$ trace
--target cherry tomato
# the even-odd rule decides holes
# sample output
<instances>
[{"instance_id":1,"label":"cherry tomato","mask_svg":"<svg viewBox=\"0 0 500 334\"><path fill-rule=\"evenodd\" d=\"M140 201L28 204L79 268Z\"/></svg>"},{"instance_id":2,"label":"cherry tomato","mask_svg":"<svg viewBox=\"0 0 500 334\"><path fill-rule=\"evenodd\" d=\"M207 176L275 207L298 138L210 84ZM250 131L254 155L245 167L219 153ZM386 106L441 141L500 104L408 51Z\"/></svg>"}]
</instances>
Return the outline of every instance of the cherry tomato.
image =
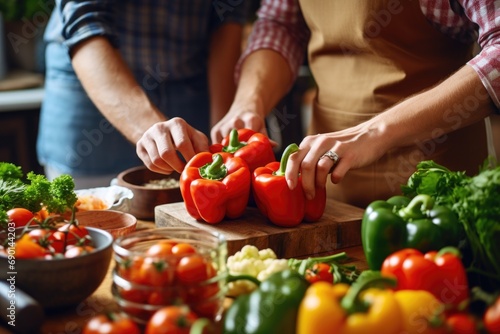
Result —
<instances>
[{"instance_id":1,"label":"cherry tomato","mask_svg":"<svg viewBox=\"0 0 500 334\"><path fill-rule=\"evenodd\" d=\"M66 249L65 254L64 252L64 257L68 258L72 258L80 256L91 253L93 250L94 252L94 247L87 245L82 246L78 246L72 245Z\"/></svg>"},{"instance_id":2,"label":"cherry tomato","mask_svg":"<svg viewBox=\"0 0 500 334\"><path fill-rule=\"evenodd\" d=\"M105 315L103 314L92 317L86 324L83 329L82 334L120 334L124 333L131 334L141 334L141 331L138 325L129 318L123 315L115 313L110 313Z\"/></svg>"},{"instance_id":3,"label":"cherry tomato","mask_svg":"<svg viewBox=\"0 0 500 334\"><path fill-rule=\"evenodd\" d=\"M49 254L58 253L63 253L64 244L56 239L54 236L54 231L49 229L38 228L29 231L28 233L32 240L36 241L39 245L45 248Z\"/></svg>"},{"instance_id":4,"label":"cherry tomato","mask_svg":"<svg viewBox=\"0 0 500 334\"><path fill-rule=\"evenodd\" d=\"M133 283L141 283L141 268L144 261L144 258L140 256L134 256L136 257L124 259L122 262L120 262L117 268L117 272L119 276Z\"/></svg>"},{"instance_id":5,"label":"cherry tomato","mask_svg":"<svg viewBox=\"0 0 500 334\"><path fill-rule=\"evenodd\" d=\"M61 242L65 245L73 245L77 243L84 244L89 244L90 242L89 234L86 228L82 226L77 225L68 223L58 228L58 231L54 232L54 237L57 241Z\"/></svg>"},{"instance_id":6,"label":"cherry tomato","mask_svg":"<svg viewBox=\"0 0 500 334\"><path fill-rule=\"evenodd\" d=\"M329 264L325 263L317 263L312 266L312 267L307 269L305 273L305 279L311 283L312 283L320 281L325 281L330 283L334 283L334 277L331 271L331 267Z\"/></svg>"},{"instance_id":7,"label":"cherry tomato","mask_svg":"<svg viewBox=\"0 0 500 334\"><path fill-rule=\"evenodd\" d=\"M16 241L15 248L15 257L20 259L23 258L40 258L46 256L46 249L41 246L35 241L33 241L29 235L30 234L26 234Z\"/></svg>"},{"instance_id":8,"label":"cherry tomato","mask_svg":"<svg viewBox=\"0 0 500 334\"><path fill-rule=\"evenodd\" d=\"M168 306L161 308L155 312L146 325L145 334L188 334L192 325L197 319L197 315L186 306Z\"/></svg>"},{"instance_id":9,"label":"cherry tomato","mask_svg":"<svg viewBox=\"0 0 500 334\"><path fill-rule=\"evenodd\" d=\"M170 266L166 261L160 259L148 257L144 259L140 269L139 279L140 283L152 286L161 286L172 285L174 278L174 272Z\"/></svg>"},{"instance_id":10,"label":"cherry tomato","mask_svg":"<svg viewBox=\"0 0 500 334\"><path fill-rule=\"evenodd\" d=\"M147 256L156 257L164 257L169 256L173 254L172 250L175 244L174 243L167 240L163 241L160 241L149 248L146 253Z\"/></svg>"},{"instance_id":11,"label":"cherry tomato","mask_svg":"<svg viewBox=\"0 0 500 334\"><path fill-rule=\"evenodd\" d=\"M477 327L477 321L472 315L464 313L456 313L447 317L446 322L448 329L447 333L454 334L479 334Z\"/></svg>"},{"instance_id":12,"label":"cherry tomato","mask_svg":"<svg viewBox=\"0 0 500 334\"><path fill-rule=\"evenodd\" d=\"M483 317L483 319L484 325L488 332L488 333L495 334L500 333L500 297L497 297L494 303L488 307Z\"/></svg>"},{"instance_id":13,"label":"cherry tomato","mask_svg":"<svg viewBox=\"0 0 500 334\"><path fill-rule=\"evenodd\" d=\"M197 252L195 248L191 245L187 243L179 243L172 247L172 254L177 255L181 255L194 254Z\"/></svg>"},{"instance_id":14,"label":"cherry tomato","mask_svg":"<svg viewBox=\"0 0 500 334\"><path fill-rule=\"evenodd\" d=\"M207 262L204 257L200 255L195 254L183 257L179 262L176 268L176 277L178 281L182 284L189 284L201 282L209 278L209 270Z\"/></svg>"},{"instance_id":15,"label":"cherry tomato","mask_svg":"<svg viewBox=\"0 0 500 334\"><path fill-rule=\"evenodd\" d=\"M7 215L10 221L14 222L16 228L18 227L22 227L26 225L35 217L34 214L30 211L24 208L14 208L7 211Z\"/></svg>"}]
</instances>

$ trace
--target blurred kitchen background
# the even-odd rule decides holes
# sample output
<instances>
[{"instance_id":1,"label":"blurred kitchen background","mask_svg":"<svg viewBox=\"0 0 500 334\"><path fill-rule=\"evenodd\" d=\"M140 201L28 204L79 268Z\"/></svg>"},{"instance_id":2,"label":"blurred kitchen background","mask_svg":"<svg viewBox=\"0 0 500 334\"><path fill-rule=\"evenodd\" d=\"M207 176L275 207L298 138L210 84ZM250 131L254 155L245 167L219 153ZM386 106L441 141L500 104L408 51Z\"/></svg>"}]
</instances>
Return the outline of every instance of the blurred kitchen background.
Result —
<instances>
[{"instance_id":1,"label":"blurred kitchen background","mask_svg":"<svg viewBox=\"0 0 500 334\"><path fill-rule=\"evenodd\" d=\"M53 0L0 0L0 161L8 161L21 166L24 172L32 171L44 173L36 158L36 138L38 130L39 110L43 95L44 67L44 54L43 33L53 7ZM273 110L268 119L269 135L280 144L276 153L280 155L280 150L290 143L295 142L299 143L306 131L315 92L315 85L306 63L302 67L296 82L289 93ZM497 157L500 157L500 116L491 117L493 144ZM260 1L254 0L249 9L249 20L245 34L249 33ZM247 37L243 37L242 48Z\"/></svg>"}]
</instances>

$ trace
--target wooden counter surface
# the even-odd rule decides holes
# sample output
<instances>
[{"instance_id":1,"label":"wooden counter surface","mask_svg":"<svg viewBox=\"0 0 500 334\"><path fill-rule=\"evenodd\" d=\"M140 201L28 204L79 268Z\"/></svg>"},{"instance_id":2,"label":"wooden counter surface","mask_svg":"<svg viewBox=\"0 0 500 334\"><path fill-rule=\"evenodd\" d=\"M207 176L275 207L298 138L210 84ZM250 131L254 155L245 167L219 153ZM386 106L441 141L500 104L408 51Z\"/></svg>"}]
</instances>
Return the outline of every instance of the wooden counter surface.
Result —
<instances>
[{"instance_id":1,"label":"wooden counter surface","mask_svg":"<svg viewBox=\"0 0 500 334\"><path fill-rule=\"evenodd\" d=\"M91 296L81 303L64 311L46 314L45 320L40 332L43 334L79 334L87 321L92 317L98 314L108 311L118 310L117 304L115 303L111 293L112 280L111 273L114 264L112 260L108 274L100 286ZM345 251L348 255L350 259L349 263L362 270L367 268L362 248L361 246L356 246L342 249L338 249L335 253ZM138 221L137 230L155 228L154 222L150 221ZM0 334L9 333L13 333L7 324L0 327Z\"/></svg>"}]
</instances>

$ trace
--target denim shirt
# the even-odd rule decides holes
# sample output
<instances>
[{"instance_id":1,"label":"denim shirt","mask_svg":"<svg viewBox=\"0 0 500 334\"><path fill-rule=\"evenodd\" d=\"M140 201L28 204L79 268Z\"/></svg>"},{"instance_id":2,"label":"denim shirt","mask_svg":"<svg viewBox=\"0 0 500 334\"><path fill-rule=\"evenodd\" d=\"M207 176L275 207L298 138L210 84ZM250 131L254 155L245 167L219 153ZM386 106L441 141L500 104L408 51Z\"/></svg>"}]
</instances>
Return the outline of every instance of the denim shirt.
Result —
<instances>
[{"instance_id":1,"label":"denim shirt","mask_svg":"<svg viewBox=\"0 0 500 334\"><path fill-rule=\"evenodd\" d=\"M49 165L61 172L76 176L93 176L117 173L127 168L143 164L135 152L135 147L112 126L95 107L87 96L72 67L69 52L75 45L93 36L106 36L119 51L132 70L136 79L154 104L169 118L177 116L184 118L188 123L209 135L209 100L206 74L209 39L212 32L220 25L231 22L241 24L245 23L246 5L243 0L226 1L222 7L219 1L193 0L161 0L71 1L57 0L44 37L46 44L46 69L45 96L42 105L37 145L38 161L43 165Z\"/></svg>"}]
</instances>

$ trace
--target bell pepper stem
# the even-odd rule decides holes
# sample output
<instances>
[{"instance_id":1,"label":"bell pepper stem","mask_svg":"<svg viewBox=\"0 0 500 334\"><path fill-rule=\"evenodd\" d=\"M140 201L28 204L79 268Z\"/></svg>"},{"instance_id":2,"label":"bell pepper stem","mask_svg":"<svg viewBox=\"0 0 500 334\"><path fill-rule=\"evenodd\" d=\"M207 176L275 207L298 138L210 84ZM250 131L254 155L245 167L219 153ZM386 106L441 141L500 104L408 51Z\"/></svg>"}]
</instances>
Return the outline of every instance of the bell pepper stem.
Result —
<instances>
[{"instance_id":1,"label":"bell pepper stem","mask_svg":"<svg viewBox=\"0 0 500 334\"><path fill-rule=\"evenodd\" d=\"M438 252L435 257L438 258L445 254L451 254L458 258L461 258L461 253L458 248L451 246L448 246L441 248Z\"/></svg>"},{"instance_id":2,"label":"bell pepper stem","mask_svg":"<svg viewBox=\"0 0 500 334\"><path fill-rule=\"evenodd\" d=\"M402 218L406 220L411 219L417 219L425 217L424 212L425 212L433 208L434 204L434 199L430 196L425 194L421 194L414 197L407 206L399 210L399 214Z\"/></svg>"},{"instance_id":3,"label":"bell pepper stem","mask_svg":"<svg viewBox=\"0 0 500 334\"><path fill-rule=\"evenodd\" d=\"M395 279L388 277L384 277L379 274L372 277L368 277L364 279L358 279L349 289L346 295L342 298L341 303L342 308L349 314L360 312L364 312L368 309L367 305L366 305L359 300L360 293L365 290L372 287L379 286L387 286L394 287L397 283Z\"/></svg>"},{"instance_id":4,"label":"bell pepper stem","mask_svg":"<svg viewBox=\"0 0 500 334\"><path fill-rule=\"evenodd\" d=\"M223 162L223 157L219 154L214 154L212 163L205 164L205 165L199 168L199 172L202 178L212 180L222 180L227 174L227 169Z\"/></svg>"},{"instance_id":5,"label":"bell pepper stem","mask_svg":"<svg viewBox=\"0 0 500 334\"><path fill-rule=\"evenodd\" d=\"M290 155L298 151L299 149L298 145L294 143L292 143L286 147L282 155L280 162L280 166L278 170L273 173L274 175L279 176L284 176L285 174L286 168Z\"/></svg>"},{"instance_id":6,"label":"bell pepper stem","mask_svg":"<svg viewBox=\"0 0 500 334\"><path fill-rule=\"evenodd\" d=\"M239 139L238 131L236 129L232 129L229 136L229 144L223 148L223 151L226 152L230 153L234 153L241 148L247 145L246 144L245 142L240 142Z\"/></svg>"},{"instance_id":7,"label":"bell pepper stem","mask_svg":"<svg viewBox=\"0 0 500 334\"><path fill-rule=\"evenodd\" d=\"M189 334L203 334L206 327L211 325L211 323L209 319L205 318L197 318L190 329Z\"/></svg>"},{"instance_id":8,"label":"bell pepper stem","mask_svg":"<svg viewBox=\"0 0 500 334\"><path fill-rule=\"evenodd\" d=\"M245 274L239 275L233 275L229 274L226 279L226 283L228 283L240 280L246 280L250 281L256 285L260 287L261 281L255 277L251 275L243 275Z\"/></svg>"}]
</instances>

